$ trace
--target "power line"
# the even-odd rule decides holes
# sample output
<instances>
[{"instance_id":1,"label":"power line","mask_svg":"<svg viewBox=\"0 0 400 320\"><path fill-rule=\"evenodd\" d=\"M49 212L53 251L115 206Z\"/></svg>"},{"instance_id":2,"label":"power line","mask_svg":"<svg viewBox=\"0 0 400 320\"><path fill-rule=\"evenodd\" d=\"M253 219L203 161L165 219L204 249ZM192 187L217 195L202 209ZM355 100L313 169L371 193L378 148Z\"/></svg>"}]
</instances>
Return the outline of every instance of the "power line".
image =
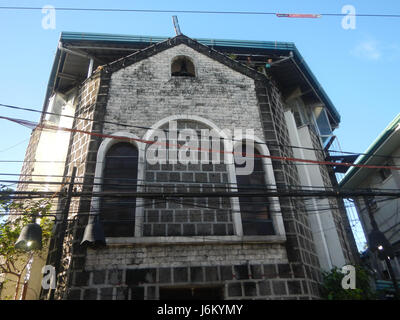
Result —
<instances>
[{"instance_id":1,"label":"power line","mask_svg":"<svg viewBox=\"0 0 400 320\"><path fill-rule=\"evenodd\" d=\"M324 211L328 212L331 210L335 209L339 209L341 208L327 207L328 208L308 209L308 210L304 212L304 214L309 216L309 215L322 213L324 213L320 211ZM261 221L269 222L272 220L268 219L261 219L259 218L254 221L257 222L263 222ZM241 210L239 211L231 209L227 210L226 208L222 209L225 211L230 211L231 213L240 212L244 212ZM89 213L81 212L77 214L86 215L92 215L94 211L90 211ZM198 207L202 207L208 209L214 209L213 207L204 205L198 205ZM135 220L129 219L124 219L123 221L117 220L114 222L126 222L133 221ZM321 232L336 228L336 226L328 228L318 231ZM269 213L282 213L282 211L272 210L270 210ZM176 202L178 200L172 199L166 199L166 201L172 201ZM208 237L203 235L204 239L215 240L211 238L206 238ZM387 201L391 199L389 199L383 199L379 201ZM104 222L110 222L110 220L106 219L108 220L101 220ZM144 225L147 221L143 221L142 230ZM251 212L251 214L255 214L255 212ZM232 221L228 221L228 223L231 222L232 224ZM146 207L146 204L142 206ZM313 213L309 213L313 211L315 212ZM96 215L98 214L93 214ZM175 217L176 219L176 214ZM77 217L76 215L75 218Z\"/></svg>"},{"instance_id":2,"label":"power line","mask_svg":"<svg viewBox=\"0 0 400 320\"><path fill-rule=\"evenodd\" d=\"M101 121L88 118L74 116L62 114L46 111L41 111L36 109L20 107L12 105L2 104L0 102L0 107L3 107L18 110L39 113L42 115L48 114L63 117L72 118L72 119L88 121L96 123L110 124L139 129L149 130L156 129L150 127L140 126L123 123L105 120ZM290 145L280 144L268 142L269 143L253 141L254 144L259 144L269 146L288 147L297 149L301 149L313 151L326 152L326 150L318 148L304 147ZM400 156L391 156L375 154L373 155L366 153L358 153L347 151L329 150L329 152L339 153L353 155L359 155L357 156L366 155L372 157L382 157L386 159L391 159L400 158ZM162 131L167 133L171 130L158 128L156 130ZM230 139L236 142L241 142L240 140ZM177 129L178 133L181 129Z\"/></svg>"},{"instance_id":3,"label":"power line","mask_svg":"<svg viewBox=\"0 0 400 320\"><path fill-rule=\"evenodd\" d=\"M181 202L183 206L187 206L202 207L208 209L217 210L228 211L232 213L237 212L241 212L246 213L246 210L240 210L240 211L228 208L216 208L209 205L198 205L190 203ZM304 210L303 214L307 215L323 213L322 211L330 212L331 210L340 209L339 207L335 208L336 207L327 206L329 207L321 208L311 209L304 207ZM274 210L268 210L268 213L282 213L282 211ZM392 200L390 197L386 199L381 199L376 202L382 202ZM165 201L171 201L180 203L180 201L176 199L165 199ZM153 206L153 202L148 204L144 204L143 207L147 207ZM90 215L94 212L100 212L100 210L96 211L97 210L92 210L86 215ZM257 219L257 221L270 221L270 219ZM77 213L81 215L85 215L85 212L78 211ZM334 227L322 230L321 232L327 230L336 228L336 226ZM251 212L247 212L253 215L257 212L253 211ZM355 221L359 222L358 219L350 220L351 221ZM293 207L288 206L287 208L293 209ZM109 221L108 219L103 222ZM296 212L297 215L300 212ZM309 213L313 211L315 213ZM146 221L142 222L146 224ZM216 215L219 213L215 213ZM266 212L261 212L264 213Z\"/></svg>"},{"instance_id":4,"label":"power line","mask_svg":"<svg viewBox=\"0 0 400 320\"><path fill-rule=\"evenodd\" d=\"M0 160L0 163L61 163L65 164L65 161L61 161L41 160L12 160L2 159L4 160ZM309 163L296 163L296 166L317 166L321 164ZM84 162L88 164L105 163L105 161L86 161ZM283 162L279 165L286 166L293 166L293 163L283 163ZM273 166L273 164L267 163L269 164L265 164L263 165ZM11 175L15 175L18 173L13 173L15 174L9 174ZM249 159L252 157L248 157ZM25 174L21 174L19 175L23 175Z\"/></svg>"},{"instance_id":5,"label":"power line","mask_svg":"<svg viewBox=\"0 0 400 320\"><path fill-rule=\"evenodd\" d=\"M9 147L2 150L0 150L0 153L7 151L19 145L20 145L25 142L29 140L29 138L27 139L25 139Z\"/></svg>"},{"instance_id":6,"label":"power line","mask_svg":"<svg viewBox=\"0 0 400 320\"><path fill-rule=\"evenodd\" d=\"M170 197L193 198L197 198L240 197L319 197L352 198L356 197L373 196L400 197L400 191L386 191L372 192L368 190L363 191L343 190L320 191L306 190L283 190L279 191L271 190L267 190L263 192L237 192L233 191L205 192L84 192L84 191L72 193L72 197L79 197L83 196L100 197L123 198L129 197L148 198L160 198L164 199ZM63 192L33 191L16 191L12 194L23 194L28 196L43 197L47 197L53 195L63 195ZM0 192L1 193L6 194L9 196L11 192Z\"/></svg>"},{"instance_id":7,"label":"power line","mask_svg":"<svg viewBox=\"0 0 400 320\"><path fill-rule=\"evenodd\" d=\"M174 181L169 180L164 182L153 180L119 178L119 184L104 182L89 183L85 182L75 182L74 185L93 186L97 185L104 186L120 186L120 189L127 189L137 187L163 187L167 188L176 187L193 187L198 186L202 188L217 188L238 189L261 190L271 190L271 187L276 188L276 185L272 184L252 184L241 184L238 187L236 183L218 182L196 182ZM3 183L13 183L40 185L63 185L63 182L51 181L16 180L0 180ZM328 187L296 185L284 185L289 189L301 188L323 190L329 189L336 190L334 187ZM140 181L146 184L133 184L121 183L125 181ZM375 189L384 191L397 190L399 189ZM112 178L102 178L106 180L117 180ZM23 191L15 191L15 193L25 192ZM362 190L375 190L373 189L359 189ZM96 177L93 179L102 179Z\"/></svg>"},{"instance_id":8,"label":"power line","mask_svg":"<svg viewBox=\"0 0 400 320\"><path fill-rule=\"evenodd\" d=\"M54 10L61 11L75 11L94 12L120 12L143 13L167 13L190 14L215 14L238 15L267 15L280 17L303 18L313 18L323 16L333 17L338 16L374 17L387 18L400 18L400 14L381 14L377 13L367 14L362 13L358 14L331 13L309 14L282 13L259 11L223 11L201 10L176 10L154 9L133 9L111 8L91 8L57 7ZM1 6L0 10L43 10L43 7L27 7L5 6Z\"/></svg>"},{"instance_id":9,"label":"power line","mask_svg":"<svg viewBox=\"0 0 400 320\"><path fill-rule=\"evenodd\" d=\"M185 202L178 199L168 198L156 203L175 202L187 207L196 207L213 210L228 211L232 213L244 213L248 214L255 215L259 213L282 213L282 210L276 210L270 209L257 211L237 210L230 208L219 207L215 207L210 205L200 204L196 204L192 202ZM301 213L305 215L317 214L321 211L339 210L340 207L325 206L323 207L318 207L313 209L305 207ZM89 211L70 211L69 215L77 214L79 216L96 216L105 209L98 209L96 210L92 209ZM133 207L138 208L143 207L152 210L160 210L162 214L162 210L169 210L166 208L151 208L154 203L147 203L149 204L136 205ZM29 216L29 213L21 213L21 211L13 210L13 212L2 214L0 216ZM62 214L62 210L55 210L45 214L44 216L52 216ZM180 212L174 214L174 216L188 216L188 213L178 213ZM386 202L392 200L392 198L380 199L379 202ZM281 204L281 208L286 209L295 209L291 206L282 206ZM122 221L133 221L136 219L126 219ZM348 219L351 221L359 221L359 219ZM114 202L114 204L122 204L119 200L118 202ZM106 202L108 203L105 205L112 205L113 203ZM132 202L128 202L124 204L132 204ZM257 202L260 204L266 204L263 202ZM273 202L267 202L267 204L273 204ZM246 202L249 203L255 203L253 202ZM345 208L349 208L347 205ZM174 208L178 210L180 208ZM296 214L300 214L297 211ZM310 212L316 212L311 214ZM166 220L165 223L169 223ZM214 213L217 215L219 213Z\"/></svg>"},{"instance_id":10,"label":"power line","mask_svg":"<svg viewBox=\"0 0 400 320\"><path fill-rule=\"evenodd\" d=\"M100 180L104 182L94 182L90 183L86 182L74 182L75 185L93 186L97 185L104 186L119 186L121 189L139 187L163 187L167 188L176 187L183 187L188 188L197 186L208 189L219 188L237 189L260 190L271 190L271 186L274 190L277 186L276 184L240 184L228 182L215 182L181 181L175 180L161 181L144 179L118 178L118 183L109 183L107 180L115 181L115 178L108 178L93 176L93 180ZM65 182L57 181L45 181L23 180L11 180L1 179L0 182L5 183L12 183L46 185L63 185ZM285 184L285 188L289 190L294 190L298 189L302 190L313 189L321 191L329 190L334 191L339 190L332 186L319 186L297 185L291 185ZM56 175L14 174L0 173L0 176L11 176L34 177L59 178L71 178L67 175ZM376 192L397 191L399 188L352 188L351 190ZM77 180L87 178L92 175L88 175L86 176L76 176ZM184 173L194 173L192 172L181 171Z\"/></svg>"},{"instance_id":11,"label":"power line","mask_svg":"<svg viewBox=\"0 0 400 320\"><path fill-rule=\"evenodd\" d=\"M246 203L255 204L255 203L262 204L268 204L279 203L279 200L275 199L261 200L258 198L247 201L243 200L239 202L246 204ZM132 201L124 202L117 198L112 201L112 198L107 200L107 204L117 203L120 204L132 204ZM173 197L171 198L165 198L158 202L151 202L149 205L153 206L159 203L162 203L166 201L175 200L180 197ZM393 200L393 197L388 197L386 198L376 200L377 203ZM91 201L93 197L89 196L82 196L80 201ZM311 198L303 197L305 207L307 202L312 200L315 198ZM280 205L281 208L293 208L293 206ZM233 210L229 208L222 207L214 209L229 210ZM53 213L60 213L58 210L50 212ZM354 208L354 205L344 207L350 208ZM155 201L158 197L150 200ZM192 202L186 204L191 205L194 203ZM155 207L155 209L165 209L161 208ZM136 201L136 197L132 199ZM331 208L331 205L326 208ZM192 198L197 198L196 196ZM12 211L15 212L15 210Z\"/></svg>"},{"instance_id":12,"label":"power line","mask_svg":"<svg viewBox=\"0 0 400 320\"><path fill-rule=\"evenodd\" d=\"M183 148L196 151L205 152L213 152L223 154L228 154L254 157L255 158L267 158L272 160L296 162L301 162L318 164L322 165L339 166L354 167L374 169L383 169L400 170L400 167L389 166L371 165L348 163L340 163L329 161L322 161L289 157L276 156L256 154L248 154L241 152L228 152L223 150L201 149L203 148L192 147L184 145L167 143L155 141L151 141L134 138L130 138L123 136L117 136L108 134L104 134L82 130L53 126L55 125L38 124L28 120L0 116L0 119L11 121L27 127L54 130L86 134L102 138L109 138L124 141L133 141L153 145L160 145L164 147L168 147Z\"/></svg>"}]
</instances>

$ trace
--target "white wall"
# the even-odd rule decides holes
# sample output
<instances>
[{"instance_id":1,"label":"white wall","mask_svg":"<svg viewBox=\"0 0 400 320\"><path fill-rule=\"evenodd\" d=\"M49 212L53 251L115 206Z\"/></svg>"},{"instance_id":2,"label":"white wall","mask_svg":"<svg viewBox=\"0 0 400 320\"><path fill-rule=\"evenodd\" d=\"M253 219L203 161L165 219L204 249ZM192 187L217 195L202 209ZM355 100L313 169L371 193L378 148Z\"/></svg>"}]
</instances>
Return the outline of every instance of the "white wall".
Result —
<instances>
[{"instance_id":1,"label":"white wall","mask_svg":"<svg viewBox=\"0 0 400 320\"><path fill-rule=\"evenodd\" d=\"M329 210L319 210L317 209L331 207L327 199L320 199L314 198L307 202L307 207L310 211L309 220L313 235L316 248L322 269L329 270L334 266L341 267L346 264L346 262L331 211ZM288 128L291 145L300 147L313 148L312 140L310 134L308 126L297 128L292 111L286 111L285 117ZM297 167L299 173L300 183L306 191L307 186L314 187L319 187L324 186L323 179L318 166L314 165L304 165L298 164ZM293 148L294 157L304 159L318 160L313 150L309 150L297 148Z\"/></svg>"}]
</instances>

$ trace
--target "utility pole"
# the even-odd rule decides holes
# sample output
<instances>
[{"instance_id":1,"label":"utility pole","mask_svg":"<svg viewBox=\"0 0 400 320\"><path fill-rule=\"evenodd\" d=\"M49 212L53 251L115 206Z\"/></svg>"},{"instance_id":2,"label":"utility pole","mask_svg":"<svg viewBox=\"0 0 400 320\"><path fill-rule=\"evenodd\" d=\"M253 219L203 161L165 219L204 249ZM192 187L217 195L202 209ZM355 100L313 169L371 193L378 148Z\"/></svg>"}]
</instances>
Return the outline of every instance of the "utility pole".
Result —
<instances>
[{"instance_id":1,"label":"utility pole","mask_svg":"<svg viewBox=\"0 0 400 320\"><path fill-rule=\"evenodd\" d=\"M376 222L373 211L372 202L370 197L364 197L364 201L369 215L372 230L369 236L369 245L371 246L371 250L374 251L378 250L378 258L385 261L390 277L392 281L395 292L395 299L400 301L400 293L399 288L395 274L391 264L390 257L392 255L393 251L392 247L390 243L386 238L383 232L380 231Z\"/></svg>"},{"instance_id":2,"label":"utility pole","mask_svg":"<svg viewBox=\"0 0 400 320\"><path fill-rule=\"evenodd\" d=\"M57 277L61 270L61 263L63 252L63 247L66 230L67 226L68 216L69 211L73 192L74 183L76 175L77 168L73 167L71 178L68 189L66 197L66 202L63 209L61 216L61 222L59 226L58 235L58 239L56 246L57 250L56 255L55 264L56 280L58 280ZM51 289L50 296L50 300L54 299L56 289Z\"/></svg>"}]
</instances>

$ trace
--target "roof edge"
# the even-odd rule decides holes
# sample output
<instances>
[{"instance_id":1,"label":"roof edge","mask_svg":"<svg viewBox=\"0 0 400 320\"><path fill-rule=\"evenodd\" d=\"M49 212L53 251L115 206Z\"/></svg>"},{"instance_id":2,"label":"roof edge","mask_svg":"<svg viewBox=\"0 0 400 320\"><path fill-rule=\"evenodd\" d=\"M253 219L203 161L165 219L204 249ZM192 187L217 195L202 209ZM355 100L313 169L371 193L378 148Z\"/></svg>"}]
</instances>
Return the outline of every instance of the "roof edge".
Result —
<instances>
[{"instance_id":1,"label":"roof edge","mask_svg":"<svg viewBox=\"0 0 400 320\"><path fill-rule=\"evenodd\" d=\"M326 106L333 120L338 124L340 123L340 115L334 105L309 67L293 42L264 41L252 40L210 39L212 38L189 38L195 41L206 46L211 47L215 46L266 49L280 50L288 52L292 51L296 60L305 72L306 76L314 87L316 91L320 94L320 98ZM148 42L151 44L159 43L174 37L154 36L126 35L122 34L95 33L85 32L76 32L64 31L61 32L59 42L68 41L95 41L118 42L124 43L137 42ZM54 66L57 59L57 54L56 56L50 76L45 99L48 100L51 89L51 82L53 82L55 77L54 72ZM47 103L45 100L44 105L44 110Z\"/></svg>"},{"instance_id":2,"label":"roof edge","mask_svg":"<svg viewBox=\"0 0 400 320\"><path fill-rule=\"evenodd\" d=\"M389 124L380 134L367 149L364 153L364 155L360 156L354 164L365 164L373 155L390 137L395 130L398 125L400 125L400 112ZM339 186L342 187L349 182L352 177L362 168L358 167L352 167L346 174L343 178L339 183Z\"/></svg>"}]
</instances>

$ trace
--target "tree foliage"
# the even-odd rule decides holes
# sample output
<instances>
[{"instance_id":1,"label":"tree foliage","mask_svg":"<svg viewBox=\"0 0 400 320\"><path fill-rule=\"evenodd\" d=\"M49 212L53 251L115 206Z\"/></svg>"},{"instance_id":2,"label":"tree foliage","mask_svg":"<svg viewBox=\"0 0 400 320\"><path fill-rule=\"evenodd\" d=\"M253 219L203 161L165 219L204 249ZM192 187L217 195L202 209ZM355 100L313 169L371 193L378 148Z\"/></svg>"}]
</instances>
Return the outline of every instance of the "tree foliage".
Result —
<instances>
[{"instance_id":1,"label":"tree foliage","mask_svg":"<svg viewBox=\"0 0 400 320\"><path fill-rule=\"evenodd\" d=\"M324 272L323 274L324 280L321 286L321 292L322 298L329 300L371 300L376 299L376 296L372 289L370 285L370 276L367 270L360 266L356 266L356 289L342 289L342 280L344 276L340 269L335 267L329 272Z\"/></svg>"},{"instance_id":2,"label":"tree foliage","mask_svg":"<svg viewBox=\"0 0 400 320\"><path fill-rule=\"evenodd\" d=\"M42 257L51 236L53 224L53 219L48 216L51 206L51 199L47 199L33 200L29 199L25 200L11 201L9 197L5 196L13 190L1 190L0 206L1 210L4 215L0 223L0 271L8 280L17 282L15 297L16 298L18 294L18 289L21 283L21 278L28 265L30 260L35 256ZM23 250L15 248L15 244L24 226L32 222L32 216L41 219L37 223L42 227L42 239L43 247L40 251L38 249L27 252ZM14 276L15 280L11 280L9 276Z\"/></svg>"}]
</instances>

